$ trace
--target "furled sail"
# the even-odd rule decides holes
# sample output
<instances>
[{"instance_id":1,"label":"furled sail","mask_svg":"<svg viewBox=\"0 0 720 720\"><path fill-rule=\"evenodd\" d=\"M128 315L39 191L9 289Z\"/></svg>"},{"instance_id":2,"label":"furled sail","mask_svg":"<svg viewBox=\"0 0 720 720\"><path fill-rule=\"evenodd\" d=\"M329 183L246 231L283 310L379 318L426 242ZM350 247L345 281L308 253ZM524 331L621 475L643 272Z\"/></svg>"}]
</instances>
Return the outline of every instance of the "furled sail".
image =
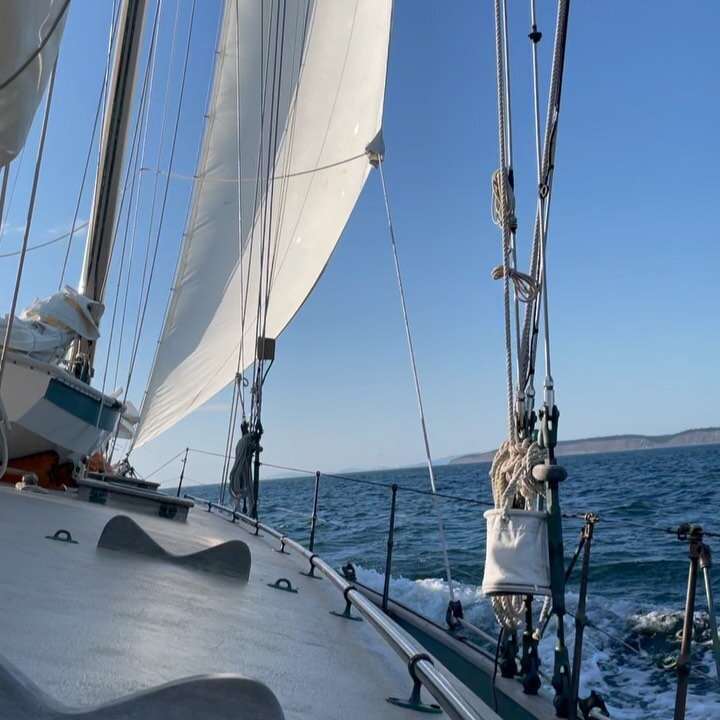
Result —
<instances>
[{"instance_id":1,"label":"furled sail","mask_svg":"<svg viewBox=\"0 0 720 720\"><path fill-rule=\"evenodd\" d=\"M19 154L24 145L36 111L44 93L59 50L67 13L68 0L0 0L0 168L9 163Z\"/></svg>"},{"instance_id":2,"label":"furled sail","mask_svg":"<svg viewBox=\"0 0 720 720\"><path fill-rule=\"evenodd\" d=\"M143 405L135 446L147 442L208 400L253 361L262 294L268 289L260 324L265 337L276 337L292 319L320 277L351 213L371 168L364 151L381 129L392 0L300 0L285 4L268 0L226 0L210 106L180 262L168 312ZM271 264L261 264L262 253L272 253Z\"/></svg>"}]
</instances>

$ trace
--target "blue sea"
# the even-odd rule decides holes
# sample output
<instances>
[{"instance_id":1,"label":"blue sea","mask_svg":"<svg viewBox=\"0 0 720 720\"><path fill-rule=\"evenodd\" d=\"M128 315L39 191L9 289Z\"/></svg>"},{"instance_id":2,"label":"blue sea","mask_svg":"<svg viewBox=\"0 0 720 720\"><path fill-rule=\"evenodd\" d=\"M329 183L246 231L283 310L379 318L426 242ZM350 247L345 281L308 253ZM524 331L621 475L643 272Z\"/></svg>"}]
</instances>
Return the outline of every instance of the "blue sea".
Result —
<instances>
[{"instance_id":1,"label":"blue sea","mask_svg":"<svg viewBox=\"0 0 720 720\"><path fill-rule=\"evenodd\" d=\"M561 460L569 475L561 490L562 511L569 514L595 513L600 516L592 546L588 609L591 626L586 629L581 697L596 689L604 696L613 718L656 720L672 717L677 674L671 666L678 653L688 571L687 545L661 529L687 522L701 524L706 530L720 533L720 446L699 447L566 457ZM337 568L352 561L360 581L381 590L384 576L391 492L389 484L426 490L430 487L426 467L349 474L346 479L321 475L315 551ZM449 600L431 497L401 489L398 493L392 573L391 596L442 623ZM452 499L440 500L454 581L464 605L466 618L493 634L497 632L489 602L480 592L485 554L484 507ZM308 542L315 477L290 472L293 477L262 482L260 497L260 519L300 542ZM693 666L706 675L691 674L687 719L720 718L720 696L711 651L706 602L701 579L696 602ZM438 466L437 491L490 503L489 464ZM575 518L564 519L565 554L568 559L576 547L583 521ZM552 669L554 621L541 644L541 655L546 672ZM575 610L579 580L579 562L568 588L569 611ZM218 486L205 486L187 491L217 501ZM720 602L720 568L714 568L713 588ZM720 554L720 536L707 541ZM569 646L574 638L572 620L568 618ZM360 484L352 480L371 480L384 486Z\"/></svg>"}]
</instances>

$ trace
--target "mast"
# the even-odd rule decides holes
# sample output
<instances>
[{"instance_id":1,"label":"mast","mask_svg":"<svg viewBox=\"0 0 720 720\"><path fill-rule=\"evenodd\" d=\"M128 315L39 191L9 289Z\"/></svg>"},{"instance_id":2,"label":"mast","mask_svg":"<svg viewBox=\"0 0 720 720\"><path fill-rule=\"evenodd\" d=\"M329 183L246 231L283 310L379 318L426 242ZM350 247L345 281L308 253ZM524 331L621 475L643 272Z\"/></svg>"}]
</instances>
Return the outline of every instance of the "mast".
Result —
<instances>
[{"instance_id":1,"label":"mast","mask_svg":"<svg viewBox=\"0 0 720 720\"><path fill-rule=\"evenodd\" d=\"M122 181L121 177L132 110L132 103L147 0L122 0L111 83L105 114L100 150L100 156L82 270L78 289L80 293L99 303L103 301L114 241L114 230ZM93 342L81 338L74 351L76 374L89 383L93 373L92 364L95 348ZM95 320L99 323L102 306Z\"/></svg>"}]
</instances>

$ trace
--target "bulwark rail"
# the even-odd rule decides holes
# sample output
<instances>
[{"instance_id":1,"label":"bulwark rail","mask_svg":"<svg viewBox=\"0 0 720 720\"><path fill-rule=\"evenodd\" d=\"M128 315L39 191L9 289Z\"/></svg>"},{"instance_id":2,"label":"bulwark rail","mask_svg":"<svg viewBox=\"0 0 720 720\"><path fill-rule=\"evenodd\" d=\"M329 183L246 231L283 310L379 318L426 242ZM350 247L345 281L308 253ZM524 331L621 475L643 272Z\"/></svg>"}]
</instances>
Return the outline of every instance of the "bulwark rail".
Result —
<instances>
[{"instance_id":1,"label":"bulwark rail","mask_svg":"<svg viewBox=\"0 0 720 720\"><path fill-rule=\"evenodd\" d=\"M211 501L190 495L184 495L199 504L206 505L209 511L213 509L229 514L233 520L239 520L253 528L256 532L260 531L280 541L283 545L291 548L308 560L310 566L320 572L341 592L343 596L383 638L408 665L413 679L419 681L435 699L448 716L454 720L496 720L497 714L487 705L480 715L457 691L442 671L435 667L432 658L387 616L369 600L363 596L357 588L337 573L324 561L308 549L274 529L248 516Z\"/></svg>"}]
</instances>

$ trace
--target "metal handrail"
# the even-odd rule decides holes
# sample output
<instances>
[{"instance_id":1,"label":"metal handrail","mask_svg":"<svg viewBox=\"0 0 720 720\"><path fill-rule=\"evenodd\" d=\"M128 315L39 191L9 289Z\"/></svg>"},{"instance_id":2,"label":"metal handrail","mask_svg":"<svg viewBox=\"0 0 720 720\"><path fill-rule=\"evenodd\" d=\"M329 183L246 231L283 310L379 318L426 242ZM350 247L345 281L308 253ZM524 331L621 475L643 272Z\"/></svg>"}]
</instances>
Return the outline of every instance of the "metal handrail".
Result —
<instances>
[{"instance_id":1,"label":"metal handrail","mask_svg":"<svg viewBox=\"0 0 720 720\"><path fill-rule=\"evenodd\" d=\"M435 699L449 717L455 720L496 720L497 716L491 708L483 703L483 711L480 715L456 689L443 672L436 667L427 657L425 650L418 645L401 629L358 590L354 585L343 578L328 564L297 542L283 535L276 530L248 516L211 501L189 495L184 496L213 509L230 514L234 520L238 520L281 541L307 559L313 567L322 573L344 596L405 662L413 665L415 677Z\"/></svg>"}]
</instances>

